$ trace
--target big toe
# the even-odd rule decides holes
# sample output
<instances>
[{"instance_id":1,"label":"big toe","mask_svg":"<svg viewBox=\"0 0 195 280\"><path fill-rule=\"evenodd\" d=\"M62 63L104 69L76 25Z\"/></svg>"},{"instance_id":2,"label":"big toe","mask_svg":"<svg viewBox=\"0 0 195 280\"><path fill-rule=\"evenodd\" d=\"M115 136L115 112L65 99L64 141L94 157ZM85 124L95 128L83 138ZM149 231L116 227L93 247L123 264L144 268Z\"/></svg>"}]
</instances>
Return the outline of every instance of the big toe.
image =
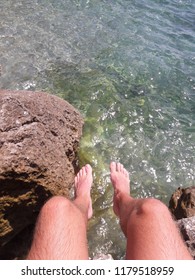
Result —
<instances>
[{"instance_id":1,"label":"big toe","mask_svg":"<svg viewBox=\"0 0 195 280\"><path fill-rule=\"evenodd\" d=\"M115 162L111 162L110 165L110 169L111 173L116 172L117 168L117 164Z\"/></svg>"},{"instance_id":2,"label":"big toe","mask_svg":"<svg viewBox=\"0 0 195 280\"><path fill-rule=\"evenodd\" d=\"M90 164L86 164L85 169L86 173L88 174L92 174L92 168Z\"/></svg>"}]
</instances>

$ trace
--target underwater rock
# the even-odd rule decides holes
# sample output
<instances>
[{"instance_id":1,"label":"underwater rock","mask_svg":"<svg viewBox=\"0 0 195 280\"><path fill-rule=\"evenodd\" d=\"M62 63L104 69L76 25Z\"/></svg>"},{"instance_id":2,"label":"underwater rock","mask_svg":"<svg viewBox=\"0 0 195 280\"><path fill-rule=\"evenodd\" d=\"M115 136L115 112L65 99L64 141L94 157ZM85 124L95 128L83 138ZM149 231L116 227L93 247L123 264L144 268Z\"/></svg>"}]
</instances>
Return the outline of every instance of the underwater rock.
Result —
<instances>
[{"instance_id":1,"label":"underwater rock","mask_svg":"<svg viewBox=\"0 0 195 280\"><path fill-rule=\"evenodd\" d=\"M185 188L178 188L173 194L169 202L169 208L171 212L177 220L179 219L186 218L190 217L195 216L195 186L191 186L193 187Z\"/></svg>"},{"instance_id":2,"label":"underwater rock","mask_svg":"<svg viewBox=\"0 0 195 280\"><path fill-rule=\"evenodd\" d=\"M180 219L177 223L184 240L188 248L190 253L195 260L195 216L192 216L194 217Z\"/></svg>"},{"instance_id":3,"label":"underwater rock","mask_svg":"<svg viewBox=\"0 0 195 280\"><path fill-rule=\"evenodd\" d=\"M50 197L54 195L63 195L67 197L74 181L74 177L77 161L76 153L82 132L83 120L79 112L67 102L54 95L49 94L42 92L18 91L11 91L1 90L0 93L0 253L4 246L18 234L27 227L35 222L39 211L44 202Z\"/></svg>"}]
</instances>

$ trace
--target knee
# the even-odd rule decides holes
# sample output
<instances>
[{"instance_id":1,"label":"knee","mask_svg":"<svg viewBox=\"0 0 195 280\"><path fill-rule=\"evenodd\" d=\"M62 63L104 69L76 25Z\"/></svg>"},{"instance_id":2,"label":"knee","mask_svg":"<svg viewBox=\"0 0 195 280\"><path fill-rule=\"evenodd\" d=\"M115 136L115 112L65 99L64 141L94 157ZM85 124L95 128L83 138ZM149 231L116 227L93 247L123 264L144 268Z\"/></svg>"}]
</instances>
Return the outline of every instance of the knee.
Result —
<instances>
[{"instance_id":1,"label":"knee","mask_svg":"<svg viewBox=\"0 0 195 280\"><path fill-rule=\"evenodd\" d=\"M57 215L55 214L70 212L71 210L72 205L71 201L66 198L62 196L55 196L51 198L44 204L44 205L41 210L42 214L46 213L52 215Z\"/></svg>"},{"instance_id":2,"label":"knee","mask_svg":"<svg viewBox=\"0 0 195 280\"><path fill-rule=\"evenodd\" d=\"M163 215L167 213L169 214L169 211L166 205L159 200L157 199L152 198L148 198L146 199L142 199L141 204L140 202L140 207L138 207L137 212L137 214L148 215L153 215L157 214L160 218L160 215Z\"/></svg>"}]
</instances>

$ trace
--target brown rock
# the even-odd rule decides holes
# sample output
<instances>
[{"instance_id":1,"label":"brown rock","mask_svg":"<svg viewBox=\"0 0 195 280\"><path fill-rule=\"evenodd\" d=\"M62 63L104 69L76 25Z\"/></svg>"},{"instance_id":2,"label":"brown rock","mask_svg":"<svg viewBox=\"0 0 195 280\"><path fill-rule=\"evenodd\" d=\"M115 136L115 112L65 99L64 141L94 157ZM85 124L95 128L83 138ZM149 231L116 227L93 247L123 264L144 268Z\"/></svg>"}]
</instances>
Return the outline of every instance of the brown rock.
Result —
<instances>
[{"instance_id":1,"label":"brown rock","mask_svg":"<svg viewBox=\"0 0 195 280\"><path fill-rule=\"evenodd\" d=\"M173 194L169 202L169 208L176 219L180 219L190 217L195 216L195 186L191 186L193 187L185 188L178 188Z\"/></svg>"},{"instance_id":2,"label":"brown rock","mask_svg":"<svg viewBox=\"0 0 195 280\"><path fill-rule=\"evenodd\" d=\"M177 223L184 240L188 248L190 253L195 260L195 216L192 216L194 217L180 219Z\"/></svg>"},{"instance_id":3,"label":"brown rock","mask_svg":"<svg viewBox=\"0 0 195 280\"><path fill-rule=\"evenodd\" d=\"M53 95L41 92L19 91L0 91L0 246L3 246L15 236L31 224L35 222L38 212L45 201L52 195L68 195L73 182L76 164L76 152L82 132L83 121L81 115L67 102Z\"/></svg>"}]
</instances>

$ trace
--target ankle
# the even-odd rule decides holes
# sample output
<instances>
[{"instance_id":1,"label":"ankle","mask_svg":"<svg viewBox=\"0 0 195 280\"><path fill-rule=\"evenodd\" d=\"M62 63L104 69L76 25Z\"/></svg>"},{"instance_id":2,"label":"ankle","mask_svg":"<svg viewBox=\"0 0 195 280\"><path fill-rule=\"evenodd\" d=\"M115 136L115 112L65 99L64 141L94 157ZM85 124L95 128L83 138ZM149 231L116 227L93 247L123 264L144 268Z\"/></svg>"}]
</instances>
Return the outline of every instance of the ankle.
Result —
<instances>
[{"instance_id":1,"label":"ankle","mask_svg":"<svg viewBox=\"0 0 195 280\"><path fill-rule=\"evenodd\" d=\"M125 193L120 193L118 196L119 213L119 217L121 228L126 237L127 235L127 230L129 221L131 218L132 213L134 210L134 199L130 196Z\"/></svg>"},{"instance_id":2,"label":"ankle","mask_svg":"<svg viewBox=\"0 0 195 280\"><path fill-rule=\"evenodd\" d=\"M90 205L90 201L89 201L87 196L80 196L76 198L73 202L73 203L80 213L84 219L87 224L88 218L89 209Z\"/></svg>"}]
</instances>

